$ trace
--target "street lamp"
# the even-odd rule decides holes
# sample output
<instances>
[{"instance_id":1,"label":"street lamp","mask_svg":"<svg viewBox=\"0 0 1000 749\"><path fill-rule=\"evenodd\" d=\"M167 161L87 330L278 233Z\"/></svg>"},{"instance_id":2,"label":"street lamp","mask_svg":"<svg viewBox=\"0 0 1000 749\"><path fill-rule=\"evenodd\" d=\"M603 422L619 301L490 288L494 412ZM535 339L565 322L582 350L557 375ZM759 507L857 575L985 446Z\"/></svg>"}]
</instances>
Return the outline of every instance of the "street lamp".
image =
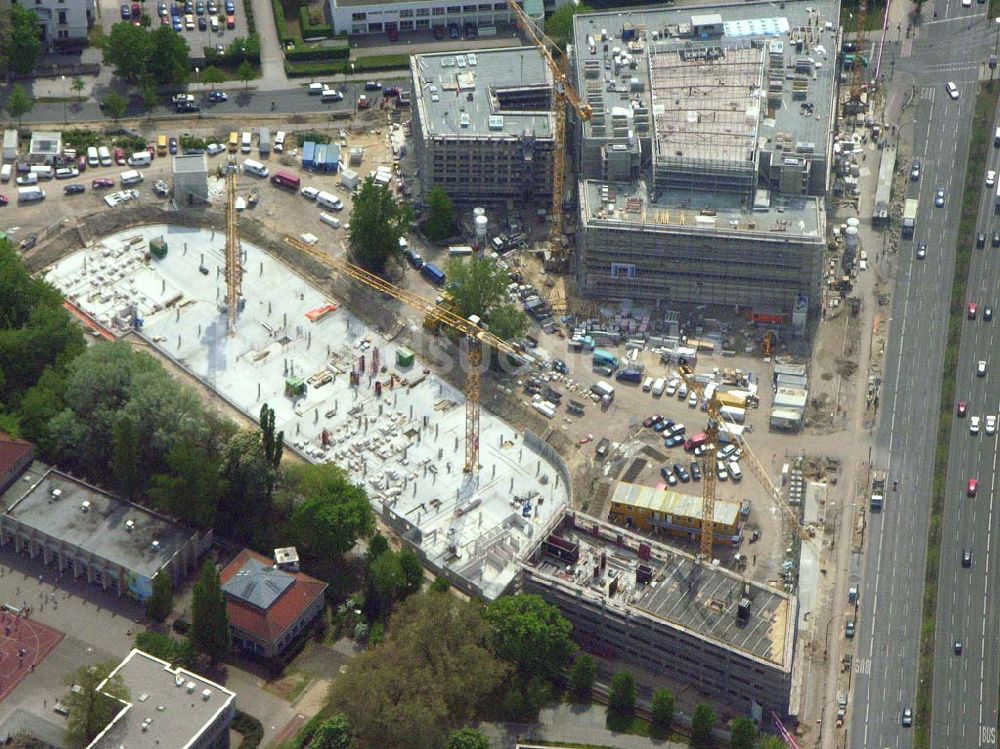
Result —
<instances>
[{"instance_id":1,"label":"street lamp","mask_svg":"<svg viewBox=\"0 0 1000 749\"><path fill-rule=\"evenodd\" d=\"M68 125L67 109L66 104L66 96L65 75L61 75L62 87L63 108L64 112L64 126Z\"/></svg>"}]
</instances>

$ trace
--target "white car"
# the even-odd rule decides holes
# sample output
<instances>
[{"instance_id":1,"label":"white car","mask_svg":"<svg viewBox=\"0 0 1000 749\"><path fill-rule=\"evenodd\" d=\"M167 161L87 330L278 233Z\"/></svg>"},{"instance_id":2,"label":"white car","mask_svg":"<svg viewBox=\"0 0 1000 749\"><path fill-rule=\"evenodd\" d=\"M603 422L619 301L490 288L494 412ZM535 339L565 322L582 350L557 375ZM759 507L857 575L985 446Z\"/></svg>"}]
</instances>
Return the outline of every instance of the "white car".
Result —
<instances>
[{"instance_id":1,"label":"white car","mask_svg":"<svg viewBox=\"0 0 1000 749\"><path fill-rule=\"evenodd\" d=\"M63 167L55 170L55 179L69 179L77 177L79 174L79 170L74 167Z\"/></svg>"},{"instance_id":2,"label":"white car","mask_svg":"<svg viewBox=\"0 0 1000 749\"><path fill-rule=\"evenodd\" d=\"M697 392L692 392L689 396L688 401L688 406L695 409L698 405L699 400Z\"/></svg>"},{"instance_id":3,"label":"white car","mask_svg":"<svg viewBox=\"0 0 1000 749\"><path fill-rule=\"evenodd\" d=\"M991 187L995 186L996 178L996 171L992 170L988 170L986 174L986 186Z\"/></svg>"},{"instance_id":4,"label":"white car","mask_svg":"<svg viewBox=\"0 0 1000 749\"><path fill-rule=\"evenodd\" d=\"M212 156L217 155L225 151L226 147L221 144L217 143L210 143L206 149L208 154Z\"/></svg>"},{"instance_id":5,"label":"white car","mask_svg":"<svg viewBox=\"0 0 1000 749\"><path fill-rule=\"evenodd\" d=\"M985 376L986 373L987 363L985 360L979 360L977 363L976 374L980 377Z\"/></svg>"},{"instance_id":6,"label":"white car","mask_svg":"<svg viewBox=\"0 0 1000 749\"><path fill-rule=\"evenodd\" d=\"M970 8L972 5L972 0L962 0L962 7L966 8Z\"/></svg>"},{"instance_id":7,"label":"white car","mask_svg":"<svg viewBox=\"0 0 1000 749\"><path fill-rule=\"evenodd\" d=\"M317 197L320 191L316 188L307 186L307 187L302 188L301 192L302 196L308 200L316 200Z\"/></svg>"},{"instance_id":8,"label":"white car","mask_svg":"<svg viewBox=\"0 0 1000 749\"><path fill-rule=\"evenodd\" d=\"M959 91L957 85L953 82L946 82L946 90L948 94L953 100L957 100L959 97Z\"/></svg>"},{"instance_id":9,"label":"white car","mask_svg":"<svg viewBox=\"0 0 1000 749\"><path fill-rule=\"evenodd\" d=\"M985 433L988 435L992 435L996 432L997 418L995 415L986 415L985 418Z\"/></svg>"},{"instance_id":10,"label":"white car","mask_svg":"<svg viewBox=\"0 0 1000 749\"><path fill-rule=\"evenodd\" d=\"M969 423L969 428L970 434L978 435L980 428L980 417L976 416L971 416Z\"/></svg>"}]
</instances>

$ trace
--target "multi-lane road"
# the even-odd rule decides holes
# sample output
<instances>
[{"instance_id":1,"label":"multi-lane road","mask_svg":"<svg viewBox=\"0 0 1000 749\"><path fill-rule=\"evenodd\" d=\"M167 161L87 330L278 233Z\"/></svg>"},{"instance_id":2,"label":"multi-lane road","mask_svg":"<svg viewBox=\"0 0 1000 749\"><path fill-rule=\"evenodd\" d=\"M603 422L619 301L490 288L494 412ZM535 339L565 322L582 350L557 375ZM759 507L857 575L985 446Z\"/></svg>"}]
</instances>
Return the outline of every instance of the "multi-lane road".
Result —
<instances>
[{"instance_id":1,"label":"multi-lane road","mask_svg":"<svg viewBox=\"0 0 1000 749\"><path fill-rule=\"evenodd\" d=\"M895 84L912 83L912 100L901 116L912 129L913 155L923 162L921 180L908 183L907 197L918 197L920 208L914 240L903 240L896 260L897 274L885 363L873 464L888 471L890 479L898 482L882 513L870 515L866 533L865 564L851 698L850 745L866 749L904 748L912 745L912 729L902 726L903 709L915 709L923 578L944 344L961 201L979 63L992 51L993 31L986 23L980 5L963 10L957 0L951 0L960 13L938 1L938 20L925 23L908 47L909 55L894 60ZM975 715L945 719L949 724L969 719L966 736L978 732L980 706L995 726L996 686L995 662L985 668L983 679L993 679L993 688L978 693L979 663L983 662L983 638L977 627L976 638L963 634L964 660L976 667ZM974 536L983 535L980 563L985 571L987 515L982 511L977 518L967 516L969 542L980 543ZM955 564L941 568L960 567L954 539L946 538L941 556L954 555ZM962 95L954 101L945 92L945 81L957 82ZM971 742L934 742L942 749L979 746ZM973 700L964 683L951 685L963 699ZM945 189L945 206L934 207L936 190ZM922 242L927 246L927 259L918 260L915 251ZM996 399L1000 399L1000 361L998 357ZM982 615L981 578L976 613ZM985 480L979 502L989 498ZM963 365L975 355L963 350ZM941 584L941 595L951 594L947 584ZM947 688L935 689L935 703ZM939 659L937 674L947 671ZM935 725L944 717L935 710Z\"/></svg>"}]
</instances>

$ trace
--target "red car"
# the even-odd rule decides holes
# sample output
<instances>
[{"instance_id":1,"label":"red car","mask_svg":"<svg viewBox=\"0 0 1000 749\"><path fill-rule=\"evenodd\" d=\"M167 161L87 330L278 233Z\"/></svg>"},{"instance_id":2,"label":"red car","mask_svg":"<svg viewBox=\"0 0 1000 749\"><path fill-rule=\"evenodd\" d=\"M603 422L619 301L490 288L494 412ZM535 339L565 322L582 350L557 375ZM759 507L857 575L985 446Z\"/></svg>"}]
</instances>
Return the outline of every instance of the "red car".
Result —
<instances>
[{"instance_id":1,"label":"red car","mask_svg":"<svg viewBox=\"0 0 1000 749\"><path fill-rule=\"evenodd\" d=\"M969 478L967 484L967 497L975 497L977 493L978 484L978 480L974 478Z\"/></svg>"},{"instance_id":2,"label":"red car","mask_svg":"<svg viewBox=\"0 0 1000 749\"><path fill-rule=\"evenodd\" d=\"M9 201L9 199L6 195L0 194L0 206L4 206L8 205Z\"/></svg>"},{"instance_id":3,"label":"red car","mask_svg":"<svg viewBox=\"0 0 1000 749\"><path fill-rule=\"evenodd\" d=\"M139 20L141 17L142 11L140 3L132 3L131 8L131 16L133 20Z\"/></svg>"},{"instance_id":4,"label":"red car","mask_svg":"<svg viewBox=\"0 0 1000 749\"><path fill-rule=\"evenodd\" d=\"M117 147L114 150L114 157L116 165L124 165L127 163L123 148Z\"/></svg>"},{"instance_id":5,"label":"red car","mask_svg":"<svg viewBox=\"0 0 1000 749\"><path fill-rule=\"evenodd\" d=\"M643 427L649 428L653 426L662 421L663 417L660 415L654 415L646 418L643 422Z\"/></svg>"},{"instance_id":6,"label":"red car","mask_svg":"<svg viewBox=\"0 0 1000 749\"><path fill-rule=\"evenodd\" d=\"M226 19L226 29L235 29L235 15L228 15Z\"/></svg>"},{"instance_id":7,"label":"red car","mask_svg":"<svg viewBox=\"0 0 1000 749\"><path fill-rule=\"evenodd\" d=\"M960 400L957 405L957 416L962 417L966 416L967 410L967 402L963 400Z\"/></svg>"},{"instance_id":8,"label":"red car","mask_svg":"<svg viewBox=\"0 0 1000 749\"><path fill-rule=\"evenodd\" d=\"M967 308L967 316L969 320L975 320L977 315L978 308L976 303L970 301Z\"/></svg>"},{"instance_id":9,"label":"red car","mask_svg":"<svg viewBox=\"0 0 1000 749\"><path fill-rule=\"evenodd\" d=\"M115 186L115 181L110 178L100 178L92 180L92 189L104 189L111 188Z\"/></svg>"},{"instance_id":10,"label":"red car","mask_svg":"<svg viewBox=\"0 0 1000 749\"><path fill-rule=\"evenodd\" d=\"M150 156L151 160L155 159L156 153L156 144L151 142L146 144L146 149Z\"/></svg>"}]
</instances>

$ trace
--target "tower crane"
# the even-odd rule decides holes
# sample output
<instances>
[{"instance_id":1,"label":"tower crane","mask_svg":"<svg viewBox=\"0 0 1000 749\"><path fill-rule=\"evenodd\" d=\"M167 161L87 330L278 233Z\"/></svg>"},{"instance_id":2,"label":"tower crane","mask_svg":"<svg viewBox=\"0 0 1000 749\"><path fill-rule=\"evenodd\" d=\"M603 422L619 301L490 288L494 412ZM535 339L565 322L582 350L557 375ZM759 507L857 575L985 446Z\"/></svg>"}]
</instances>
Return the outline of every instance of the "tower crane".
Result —
<instances>
[{"instance_id":1,"label":"tower crane","mask_svg":"<svg viewBox=\"0 0 1000 749\"><path fill-rule=\"evenodd\" d=\"M329 256L294 237L285 236L285 243L307 255L329 269L393 298L424 315L433 315L437 321L464 336L468 344L467 361L468 365L465 377L466 417L464 473L476 475L479 469L479 440L481 364L482 360L482 347L485 345L521 361L521 352L511 344L492 334L481 326L477 320L462 317L424 297L397 286L345 260Z\"/></svg>"},{"instance_id":2,"label":"tower crane","mask_svg":"<svg viewBox=\"0 0 1000 749\"><path fill-rule=\"evenodd\" d=\"M712 450L718 443L721 415L719 405L714 393L706 402L708 417L708 425L705 432L707 439L706 444L712 446L703 458L703 482L702 523L699 554L704 561L711 559L714 536L714 516L716 481L715 467L712 463ZM780 492L757 459L745 438L741 435L738 440L749 467L770 495L772 499L792 522L793 527L803 542L812 543L813 535L803 527L796 513L781 496ZM695 379L692 368L682 365L678 371L689 389L697 394L700 400L705 400L705 387Z\"/></svg>"},{"instance_id":3,"label":"tower crane","mask_svg":"<svg viewBox=\"0 0 1000 749\"><path fill-rule=\"evenodd\" d=\"M236 323L241 295L242 278L243 274L241 245L239 237L238 214L236 207L237 179L237 169L234 160L226 165L227 201L227 209L226 214L227 226L225 256L225 276L227 288L227 307L228 331L230 335L235 334Z\"/></svg>"},{"instance_id":4,"label":"tower crane","mask_svg":"<svg viewBox=\"0 0 1000 749\"><path fill-rule=\"evenodd\" d=\"M550 38L527 16L518 0L507 0L508 5L519 27L539 51L554 80L555 106L555 124L553 136L552 215L552 241L554 254L564 258L562 230L563 220L563 196L565 173L565 152L566 106L570 106L582 121L588 121L592 115L592 107L582 100L570 82L567 74L553 56L549 48L559 49L558 45Z\"/></svg>"}]
</instances>

